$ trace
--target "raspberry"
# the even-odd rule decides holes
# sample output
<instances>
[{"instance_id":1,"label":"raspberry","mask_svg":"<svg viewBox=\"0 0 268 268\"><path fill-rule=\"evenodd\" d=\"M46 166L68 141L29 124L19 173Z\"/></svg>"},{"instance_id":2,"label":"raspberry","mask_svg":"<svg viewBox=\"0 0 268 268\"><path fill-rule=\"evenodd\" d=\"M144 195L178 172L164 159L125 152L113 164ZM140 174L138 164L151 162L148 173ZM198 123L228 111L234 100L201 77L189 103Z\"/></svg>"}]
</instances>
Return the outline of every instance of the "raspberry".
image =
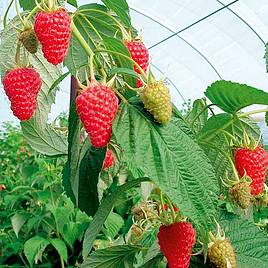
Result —
<instances>
[{"instance_id":1,"label":"raspberry","mask_svg":"<svg viewBox=\"0 0 268 268\"><path fill-rule=\"evenodd\" d=\"M109 143L111 135L112 129L112 123L116 115L118 108L118 99L112 89L102 84L93 83L87 88L78 96L76 101L77 109L78 113L93 146L97 148L104 147Z\"/></svg>"},{"instance_id":2,"label":"raspberry","mask_svg":"<svg viewBox=\"0 0 268 268\"><path fill-rule=\"evenodd\" d=\"M159 123L164 124L169 122L171 118L172 112L172 105L170 96L169 91L164 82L162 81L157 81L159 82L148 83L144 89L141 95L141 99L144 104L146 110L148 110L153 116L155 120Z\"/></svg>"},{"instance_id":3,"label":"raspberry","mask_svg":"<svg viewBox=\"0 0 268 268\"><path fill-rule=\"evenodd\" d=\"M255 196L259 194L263 191L264 184L266 179L266 171L268 163L268 156L267 152L261 147L259 146L252 150L247 148L240 148L236 150L235 155L235 165L237 170L240 177L242 177L246 174L247 176L251 178L252 182L250 186L251 188L251 194Z\"/></svg>"},{"instance_id":4,"label":"raspberry","mask_svg":"<svg viewBox=\"0 0 268 268\"><path fill-rule=\"evenodd\" d=\"M106 155L103 166L103 169L105 169L113 166L114 161L114 157L112 151L108 149Z\"/></svg>"},{"instance_id":5,"label":"raspberry","mask_svg":"<svg viewBox=\"0 0 268 268\"><path fill-rule=\"evenodd\" d=\"M223 239L225 240L217 240L209 247L208 252L208 256L210 260L210 262L214 264L216 268L224 268L228 267L232 268L236 268L236 259L234 250L229 240L227 239ZM229 266L226 265L229 263Z\"/></svg>"},{"instance_id":6,"label":"raspberry","mask_svg":"<svg viewBox=\"0 0 268 268\"><path fill-rule=\"evenodd\" d=\"M34 30L33 29L29 29L20 33L19 38L20 41L26 49L28 51L32 54L35 54L37 52L38 46L38 42L37 37Z\"/></svg>"},{"instance_id":7,"label":"raspberry","mask_svg":"<svg viewBox=\"0 0 268 268\"><path fill-rule=\"evenodd\" d=\"M41 11L36 15L35 20L34 29L38 39L42 46L42 49L44 56L47 60L49 62L55 65L62 63L64 59L67 54L71 36L71 31L70 26L71 20L68 14L64 9L61 8L56 11L49 12L45 12Z\"/></svg>"},{"instance_id":8,"label":"raspberry","mask_svg":"<svg viewBox=\"0 0 268 268\"><path fill-rule=\"evenodd\" d=\"M36 105L38 93L41 87L42 83L40 76L33 68L17 68L12 70L5 74L3 81L4 90L9 99L11 103L11 109L16 117L20 120L29 120L33 114L36 109Z\"/></svg>"},{"instance_id":9,"label":"raspberry","mask_svg":"<svg viewBox=\"0 0 268 268\"><path fill-rule=\"evenodd\" d=\"M142 68L144 72L146 72L149 64L149 54L148 50L145 46L141 41L137 39L138 40L133 40L127 41L125 42L125 46L126 46L130 54L132 59ZM139 79L137 79L137 87L142 87L143 85L142 81ZM139 74L140 74L140 70L134 65L134 71Z\"/></svg>"},{"instance_id":10,"label":"raspberry","mask_svg":"<svg viewBox=\"0 0 268 268\"><path fill-rule=\"evenodd\" d=\"M248 208L251 203L251 191L250 182L246 181L242 181L240 182L235 184L229 191L232 198L242 209L244 209Z\"/></svg>"},{"instance_id":11,"label":"raspberry","mask_svg":"<svg viewBox=\"0 0 268 268\"><path fill-rule=\"evenodd\" d=\"M193 247L195 243L195 231L192 226L189 222L176 222L168 226L162 225L159 229L158 236L159 246L160 244L160 249L164 255L167 259L169 268L188 268L190 263L190 259Z\"/></svg>"}]
</instances>

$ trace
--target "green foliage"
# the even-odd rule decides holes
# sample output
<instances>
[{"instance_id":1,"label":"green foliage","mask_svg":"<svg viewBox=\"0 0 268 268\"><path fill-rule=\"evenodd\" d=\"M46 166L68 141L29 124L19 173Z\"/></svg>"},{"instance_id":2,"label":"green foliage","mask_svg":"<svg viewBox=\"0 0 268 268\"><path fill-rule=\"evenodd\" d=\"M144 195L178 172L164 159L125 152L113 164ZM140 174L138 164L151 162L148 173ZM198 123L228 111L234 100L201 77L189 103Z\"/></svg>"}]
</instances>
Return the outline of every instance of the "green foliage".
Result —
<instances>
[{"instance_id":1,"label":"green foliage","mask_svg":"<svg viewBox=\"0 0 268 268\"><path fill-rule=\"evenodd\" d=\"M198 134L203 127L208 119L208 110L207 106L206 101L205 99L198 99L194 101L192 109L186 114L185 119L186 122L193 132L194 133Z\"/></svg>"},{"instance_id":2,"label":"green foliage","mask_svg":"<svg viewBox=\"0 0 268 268\"><path fill-rule=\"evenodd\" d=\"M90 221L87 216L74 207L72 203L63 193L61 186L61 172L64 160L60 158L57 159L49 158L36 154L25 141L20 131L16 128L7 124L0 133L0 184L4 184L7 190L0 192L0 255L1 253L0 265L25 265L27 261L31 264L35 263L50 263L57 266L60 263L59 256L67 263L69 258L69 252L73 249L74 243L81 244L82 236ZM78 255L74 260L70 260L70 264L74 264L76 260L80 260Z\"/></svg>"},{"instance_id":3,"label":"green foliage","mask_svg":"<svg viewBox=\"0 0 268 268\"><path fill-rule=\"evenodd\" d=\"M216 105L224 111L230 113L235 113L244 108L253 104L262 104L266 105L268 102L268 93L250 86L240 84L228 81L221 80L214 83L210 86L206 90L205 94L212 103Z\"/></svg>"},{"instance_id":4,"label":"green foliage","mask_svg":"<svg viewBox=\"0 0 268 268\"><path fill-rule=\"evenodd\" d=\"M233 142L242 141L244 132L251 138L258 139L261 134L258 126L240 110L253 104L268 104L268 94L253 87L226 81L217 81L208 87L205 94L212 104L207 105L207 99L198 99L180 113L174 106L172 121L165 126L155 123L151 115L145 111L136 91L128 88L135 87L138 76L134 71L130 55L125 45L126 32L131 32L135 39L135 31L132 27L127 0L102 0L103 4L88 4L78 8L76 0L59 1L63 6L66 2L78 9L72 16L72 37L69 51L64 63L69 70L62 75L60 66L54 67L44 59L40 47L37 54L30 56L30 63L41 75L43 85L38 97L38 109L30 121L21 123L23 138L18 129L6 124L0 135L0 265L32 267L109 267L166 268L166 261L159 249L157 235L161 217L159 207L161 190L179 208L179 212L192 223L197 232L195 254L203 244L204 255L192 257L190 267L209 267L204 261L208 243L208 232L214 229L215 219L223 228L236 250L239 268L256 267L262 268L267 265L268 237L260 228L267 231L267 210L259 207L244 212L232 210L241 216L225 212L229 202L227 190L221 183L226 174L232 177ZM113 87L121 99L120 108L113 126L113 136L110 145L115 155L115 165L107 170L102 169L107 148L97 149L92 147L76 111L75 100L80 91L75 75L85 84L89 67L89 57L93 57L94 76L100 81L115 79ZM2 35L0 49L1 74L13 67L18 35L13 26L21 26L18 18L14 18ZM64 114L49 125L47 121L60 82L72 74L71 101L68 121ZM22 10L31 10L35 5L34 1L19 0ZM133 209L143 205L140 220L135 217ZM211 105L222 109L224 113L214 115ZM219 216L219 207L225 211Z\"/></svg>"},{"instance_id":5,"label":"green foliage","mask_svg":"<svg viewBox=\"0 0 268 268\"><path fill-rule=\"evenodd\" d=\"M102 0L102 1L107 7L115 12L126 26L129 27L131 27L131 22L129 12L129 8L127 3L126 0L119 0L115 1L111 0Z\"/></svg>"},{"instance_id":6,"label":"green foliage","mask_svg":"<svg viewBox=\"0 0 268 268\"><path fill-rule=\"evenodd\" d=\"M267 234L257 228L253 223L232 214L227 213L223 213L221 219L221 224L226 234L230 239L235 249L237 255L238 267L241 268L250 268L255 266L259 268L266 268L268 261L268 239Z\"/></svg>"},{"instance_id":7,"label":"green foliage","mask_svg":"<svg viewBox=\"0 0 268 268\"><path fill-rule=\"evenodd\" d=\"M81 210L86 212L88 215L93 216L96 212L98 208L99 204L98 191L98 187L97 189L99 179L99 175L102 169L104 159L106 153L106 149L96 149L91 147L87 152L83 158L80 163L79 174L78 199L78 206Z\"/></svg>"},{"instance_id":8,"label":"green foliage","mask_svg":"<svg viewBox=\"0 0 268 268\"><path fill-rule=\"evenodd\" d=\"M22 10L32 10L35 6L35 0L19 0L19 2L20 6L24 9Z\"/></svg>"},{"instance_id":9,"label":"green foliage","mask_svg":"<svg viewBox=\"0 0 268 268\"><path fill-rule=\"evenodd\" d=\"M82 254L84 259L86 259L92 248L94 241L99 233L102 227L105 222L111 211L122 194L123 194L128 190L139 185L140 183L144 181L148 181L148 179L146 178L141 178L136 180L130 181L118 187L114 192L110 194L106 197L103 200L89 227L86 231L83 243L83 249Z\"/></svg>"},{"instance_id":10,"label":"green foliage","mask_svg":"<svg viewBox=\"0 0 268 268\"><path fill-rule=\"evenodd\" d=\"M191 137L184 132L187 128L181 119L174 117L167 126L161 126L152 122L142 109L140 104L135 103L133 104L122 104L118 113L118 118L114 124L113 131L118 143L124 151L128 167L135 176L147 176L153 180L161 189L166 194L171 197L173 202L180 207L180 209L185 216L189 216L194 221L198 228L208 230L212 218L216 216L216 201L219 190L212 166L208 162L206 156Z\"/></svg>"},{"instance_id":11,"label":"green foliage","mask_svg":"<svg viewBox=\"0 0 268 268\"><path fill-rule=\"evenodd\" d=\"M24 247L24 252L27 259L31 267L33 267L32 266L34 262L37 264L45 249L49 242L48 240L42 237L38 236L34 236L25 242Z\"/></svg>"},{"instance_id":12,"label":"green foliage","mask_svg":"<svg viewBox=\"0 0 268 268\"><path fill-rule=\"evenodd\" d=\"M57 155L67 154L67 144L66 137L52 126L47 124L47 119L51 106L54 102L57 88L56 87L52 90L49 90L54 81L61 75L61 71L59 67L56 67L48 63L44 57L40 49L37 53L33 55L31 54L29 59L30 63L39 73L42 79L42 87L38 96L38 107L32 119L27 122L22 122L21 125L25 138L30 145L37 151L43 154L52 156ZM16 52L17 43L13 41L17 38L18 34L14 26L19 27L23 27L17 17L8 24L6 31L3 32L1 36L0 57L0 65L3 74L10 68L14 68L14 60ZM1 64L5 62L5 65Z\"/></svg>"},{"instance_id":13,"label":"green foliage","mask_svg":"<svg viewBox=\"0 0 268 268\"><path fill-rule=\"evenodd\" d=\"M67 4L68 3L73 6L76 7L78 7L77 0L67 0Z\"/></svg>"},{"instance_id":14,"label":"green foliage","mask_svg":"<svg viewBox=\"0 0 268 268\"><path fill-rule=\"evenodd\" d=\"M142 247L127 245L122 245L120 246L116 246L108 248L101 250L97 250L91 254L90 255L82 265L81 267L103 268L118 267L118 268L133 267L136 253L140 251Z\"/></svg>"}]
</instances>

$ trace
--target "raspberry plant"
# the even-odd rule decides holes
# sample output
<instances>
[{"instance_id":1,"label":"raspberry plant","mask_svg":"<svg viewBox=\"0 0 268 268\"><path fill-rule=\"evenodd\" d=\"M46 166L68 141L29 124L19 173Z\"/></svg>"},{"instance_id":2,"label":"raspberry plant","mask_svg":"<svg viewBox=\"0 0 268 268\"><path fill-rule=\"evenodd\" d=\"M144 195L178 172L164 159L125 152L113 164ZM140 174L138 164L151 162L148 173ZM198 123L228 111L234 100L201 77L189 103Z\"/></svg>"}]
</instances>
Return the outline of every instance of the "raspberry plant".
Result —
<instances>
[{"instance_id":1,"label":"raspberry plant","mask_svg":"<svg viewBox=\"0 0 268 268\"><path fill-rule=\"evenodd\" d=\"M231 195L234 185L239 185L244 179L236 169L234 162L234 153L246 137L262 146L260 130L250 117L254 113L268 112L267 108L243 113L243 108L256 104L268 105L268 93L256 88L224 80L217 81L207 88L203 99L195 100L191 110L184 116L171 103L168 87L161 81L155 80L152 73L146 74L148 63L148 51L138 38L136 30L132 27L127 2L123 0L102 0L103 4L89 4L78 7L75 0L69 0L67 5L62 1L49 0L35 1L20 0L20 4L24 11L6 24L1 38L0 55L1 74L4 82L10 72L18 67L32 68L41 75L42 86L38 93L37 106L34 97L28 97L26 101L17 98L16 84L9 80L10 87L15 88L10 98L11 106L15 98L31 118L21 118L21 127L25 138L34 150L49 157L65 157L66 162L62 175L62 182L66 194L78 208L92 218L83 238L82 261L81 267L165 267L168 259L163 256L172 256L172 252L161 252L157 237L158 231L183 223L193 227L197 238L185 237L180 233L174 235L174 239L183 237L183 241L193 241L184 246L185 253L177 267L210 267L208 251L211 242L209 234L215 232L215 228L220 225L236 256L228 267L268 267L268 240L263 223L253 221L257 206L267 206L267 187L263 184L262 192L245 202L236 199L243 194ZM67 135L47 120L60 82L71 74L70 104ZM30 266L41 257L44 250L41 237L35 244L42 247L31 252L29 240L24 246L24 253ZM35 54L36 43L28 54L27 41L20 39L25 30L31 31L32 40L41 42ZM138 207L143 200L140 217L131 216L132 207ZM105 163L107 150L113 154L113 164ZM134 45L143 50L139 57L133 54ZM66 254L61 259L61 266L69 265ZM222 113L214 114L213 107L221 108ZM69 72L63 74L62 60ZM73 12L67 11L71 4L77 9ZM212 263L217 263L217 254L213 254ZM262 161L266 173L268 161ZM24 92L30 90L21 82ZM105 244L102 239L103 235L109 238ZM33 38L33 28L38 39ZM173 246L179 241L171 241ZM190 254L192 250L191 262L189 263Z\"/></svg>"}]
</instances>

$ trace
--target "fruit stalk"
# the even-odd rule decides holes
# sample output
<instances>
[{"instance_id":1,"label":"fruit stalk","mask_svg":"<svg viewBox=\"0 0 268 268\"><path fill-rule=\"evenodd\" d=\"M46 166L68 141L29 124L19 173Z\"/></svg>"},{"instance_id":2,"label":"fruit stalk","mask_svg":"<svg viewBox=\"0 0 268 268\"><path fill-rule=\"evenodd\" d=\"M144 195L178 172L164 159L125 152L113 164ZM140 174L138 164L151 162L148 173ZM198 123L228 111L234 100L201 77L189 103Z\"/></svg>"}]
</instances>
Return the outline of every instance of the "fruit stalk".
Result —
<instances>
[{"instance_id":1,"label":"fruit stalk","mask_svg":"<svg viewBox=\"0 0 268 268\"><path fill-rule=\"evenodd\" d=\"M85 50L89 57L90 57L94 54L92 50L83 37L72 20L71 23L70 27L71 27L72 32L77 39L80 43L81 45Z\"/></svg>"},{"instance_id":2,"label":"fruit stalk","mask_svg":"<svg viewBox=\"0 0 268 268\"><path fill-rule=\"evenodd\" d=\"M101 49L102 50L95 50L96 53L104 52L112 54L116 54L123 57L127 59L135 65L140 72L145 81L147 81L147 76L143 69L140 66L140 65L131 58L128 56L116 51L109 50L105 50Z\"/></svg>"},{"instance_id":3,"label":"fruit stalk","mask_svg":"<svg viewBox=\"0 0 268 268\"><path fill-rule=\"evenodd\" d=\"M240 118L248 117L248 116L260 113L263 113L268 112L268 111L267 107L266 109L261 109L245 113L243 113L237 116Z\"/></svg>"}]
</instances>

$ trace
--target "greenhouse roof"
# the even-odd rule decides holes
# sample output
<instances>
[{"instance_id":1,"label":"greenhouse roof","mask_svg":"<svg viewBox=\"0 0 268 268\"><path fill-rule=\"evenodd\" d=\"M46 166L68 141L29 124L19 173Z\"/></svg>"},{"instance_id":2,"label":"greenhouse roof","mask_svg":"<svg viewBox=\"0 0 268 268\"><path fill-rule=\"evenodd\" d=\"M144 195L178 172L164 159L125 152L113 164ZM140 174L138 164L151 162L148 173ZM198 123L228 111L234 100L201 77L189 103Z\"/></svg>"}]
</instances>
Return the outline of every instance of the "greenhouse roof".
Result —
<instances>
[{"instance_id":1,"label":"greenhouse roof","mask_svg":"<svg viewBox=\"0 0 268 268\"><path fill-rule=\"evenodd\" d=\"M159 77L166 77L169 81L174 103L180 108L186 100L202 97L206 87L214 81L220 79L230 80L251 85L268 91L268 76L266 72L264 55L268 34L268 0L238 0L234 1L226 0L198 0L194 1L188 0L172 0L164 1L148 0L144 1L138 0L128 0L133 24L143 35L144 41L149 48L153 66ZM69 81L64 81L61 86L61 91L58 95L56 103L52 111L53 116L68 108L68 93ZM13 119L8 108L8 102L1 90L0 97L0 107L1 121ZM7 4L0 2L0 13L2 14ZM97 1L80 0L79 5ZM65 103L61 99L66 99Z\"/></svg>"}]
</instances>

